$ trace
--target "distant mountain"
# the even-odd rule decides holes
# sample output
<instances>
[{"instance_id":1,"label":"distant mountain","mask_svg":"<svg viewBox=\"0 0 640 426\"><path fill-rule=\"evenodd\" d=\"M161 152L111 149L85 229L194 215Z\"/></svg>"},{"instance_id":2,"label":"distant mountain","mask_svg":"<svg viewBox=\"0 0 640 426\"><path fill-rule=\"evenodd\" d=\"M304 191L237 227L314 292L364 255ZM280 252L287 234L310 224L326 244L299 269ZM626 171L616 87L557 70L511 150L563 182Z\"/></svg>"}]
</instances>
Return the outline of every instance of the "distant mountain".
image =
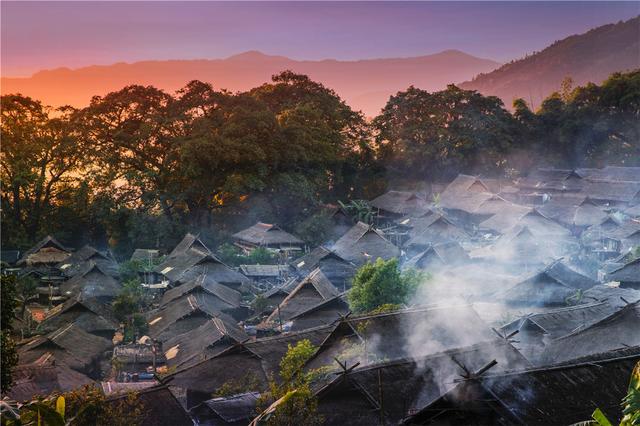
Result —
<instances>
[{"instance_id":1,"label":"distant mountain","mask_svg":"<svg viewBox=\"0 0 640 426\"><path fill-rule=\"evenodd\" d=\"M562 80L568 76L572 78L575 86L591 82L600 83L612 73L640 68L640 16L627 21L601 26L579 35L574 35L554 43L540 52L509 63L487 74L481 74L471 81L461 84L462 88L479 90L482 94L499 96L509 108L515 98L523 98L537 109L543 99L553 92L559 90Z\"/></svg>"},{"instance_id":2,"label":"distant mountain","mask_svg":"<svg viewBox=\"0 0 640 426\"><path fill-rule=\"evenodd\" d=\"M431 91L445 88L448 83L465 81L480 73L491 71L501 64L494 61L478 58L457 50L448 50L440 53L417 57L346 61L329 60L313 61L300 61L280 56L271 56L254 51L244 53L224 59L212 60L187 60L145 61L128 64L121 63L105 66L91 66L73 70L66 68L42 71L27 78L1 78L1 94L20 93L42 100L45 104L56 106L67 104L79 107L87 105L93 95L102 95L130 84L152 85L172 92L182 87L191 80L196 79L212 83L215 88L223 88L233 91L246 90L269 81L272 75L287 69L303 73L333 89L354 108L362 110L369 116L376 115L391 95L412 85Z\"/></svg>"}]
</instances>

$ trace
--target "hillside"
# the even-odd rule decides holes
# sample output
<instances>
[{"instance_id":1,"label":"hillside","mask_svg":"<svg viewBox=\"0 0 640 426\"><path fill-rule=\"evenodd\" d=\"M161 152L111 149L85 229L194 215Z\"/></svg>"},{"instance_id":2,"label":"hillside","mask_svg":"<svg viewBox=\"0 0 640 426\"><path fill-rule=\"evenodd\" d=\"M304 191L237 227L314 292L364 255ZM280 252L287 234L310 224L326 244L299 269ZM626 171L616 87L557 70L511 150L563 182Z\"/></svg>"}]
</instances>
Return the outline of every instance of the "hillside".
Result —
<instances>
[{"instance_id":1,"label":"hillside","mask_svg":"<svg viewBox=\"0 0 640 426\"><path fill-rule=\"evenodd\" d=\"M87 104L93 95L102 95L130 84L152 85L172 92L194 79L210 82L217 88L223 88L233 91L246 90L268 81L272 75L286 69L305 74L333 89L354 108L362 110L369 116L377 114L390 95L413 85L429 90L443 89L448 83L465 81L480 73L494 69L501 64L490 60L478 58L456 50L448 50L436 54L409 58L396 58L350 61L325 60L317 61L300 61L280 56L270 56L254 51L218 60L191 60L147 61L128 64L121 63L105 66L92 66L73 70L64 68L39 72L28 78L2 78L2 94L19 92L42 100L47 104L55 106L67 104L79 107Z\"/></svg>"},{"instance_id":2,"label":"hillside","mask_svg":"<svg viewBox=\"0 0 640 426\"><path fill-rule=\"evenodd\" d=\"M558 90L563 79L568 76L572 77L574 85L581 85L589 82L600 83L613 72L630 70L640 67L640 16L627 21L601 26L579 35L574 35L558 41L541 51L516 61L507 64L487 74L482 74L460 86L466 89L475 89L484 94L498 96L510 107L514 99L521 97L537 108L545 97L554 91Z\"/></svg>"}]
</instances>

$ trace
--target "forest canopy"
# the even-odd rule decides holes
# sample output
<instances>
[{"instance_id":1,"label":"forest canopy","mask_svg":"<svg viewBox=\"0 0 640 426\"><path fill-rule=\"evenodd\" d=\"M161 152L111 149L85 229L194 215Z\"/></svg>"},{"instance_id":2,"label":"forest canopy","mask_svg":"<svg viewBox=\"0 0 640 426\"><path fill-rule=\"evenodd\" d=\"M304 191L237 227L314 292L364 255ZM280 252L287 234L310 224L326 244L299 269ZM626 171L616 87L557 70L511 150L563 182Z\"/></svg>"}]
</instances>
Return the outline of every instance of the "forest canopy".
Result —
<instances>
[{"instance_id":1,"label":"forest canopy","mask_svg":"<svg viewBox=\"0 0 640 426\"><path fill-rule=\"evenodd\" d=\"M172 95L151 86L129 86L104 96L96 96L85 109L50 109L38 101L18 94L2 96L2 153L1 158L3 247L23 249L45 234L52 234L73 247L88 242L112 248L119 257L128 256L135 247L173 247L186 229L198 231L218 243L233 232L256 221L275 222L286 229L300 231L305 219L318 212L325 203L371 198L380 194L391 181L447 180L461 172L498 176L522 173L535 166L586 167L608 164L640 165L640 71L614 74L602 84L573 88L569 79L564 82L562 92L551 94L535 112L522 99L516 100L511 114L498 98L450 86L434 94L412 87L391 97L379 115L371 121L352 109L333 91L303 75L285 71L273 77L272 81L247 92L231 93L194 80Z\"/></svg>"}]
</instances>

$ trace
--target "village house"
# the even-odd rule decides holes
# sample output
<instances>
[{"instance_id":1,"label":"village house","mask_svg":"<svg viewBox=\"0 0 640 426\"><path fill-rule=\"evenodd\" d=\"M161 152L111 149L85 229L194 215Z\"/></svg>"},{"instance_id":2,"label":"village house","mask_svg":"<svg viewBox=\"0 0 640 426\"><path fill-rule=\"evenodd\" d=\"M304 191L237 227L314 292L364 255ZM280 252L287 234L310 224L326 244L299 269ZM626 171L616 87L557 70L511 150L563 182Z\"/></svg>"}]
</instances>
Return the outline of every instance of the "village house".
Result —
<instances>
[{"instance_id":1,"label":"village house","mask_svg":"<svg viewBox=\"0 0 640 426\"><path fill-rule=\"evenodd\" d=\"M106 303L109 302L119 295L122 289L122 284L106 271L98 264L90 260L71 278L60 285L60 292L63 297L69 298L80 295L85 298L94 298Z\"/></svg>"},{"instance_id":2,"label":"village house","mask_svg":"<svg viewBox=\"0 0 640 426\"><path fill-rule=\"evenodd\" d=\"M346 260L357 266L370 262L375 262L377 258L386 260L400 256L400 249L385 238L382 232L369 225L362 222L358 222L331 247L331 251L341 258Z\"/></svg>"},{"instance_id":3,"label":"village house","mask_svg":"<svg viewBox=\"0 0 640 426\"><path fill-rule=\"evenodd\" d=\"M228 426L246 426L254 417L260 393L256 392L247 392L226 397L219 397L210 399L203 402L189 411L190 415L195 418L197 423L203 425Z\"/></svg>"},{"instance_id":4,"label":"village house","mask_svg":"<svg viewBox=\"0 0 640 426\"><path fill-rule=\"evenodd\" d=\"M298 273L302 277L309 275L315 268L320 269L324 276L339 290L343 292L350 288L352 279L355 274L357 268L353 263L341 257L333 251L321 246L319 246L303 256L293 261L291 264Z\"/></svg>"},{"instance_id":5,"label":"village house","mask_svg":"<svg viewBox=\"0 0 640 426\"><path fill-rule=\"evenodd\" d=\"M607 280L612 281L619 282L621 287L640 290L640 257L633 260L616 269L607 275Z\"/></svg>"},{"instance_id":6,"label":"village house","mask_svg":"<svg viewBox=\"0 0 640 426\"><path fill-rule=\"evenodd\" d=\"M89 245L86 245L73 253L63 261L57 264L56 266L66 277L72 277L83 271L89 262L93 262L112 277L117 278L119 274L118 266L115 260L109 255L99 251Z\"/></svg>"},{"instance_id":7,"label":"village house","mask_svg":"<svg viewBox=\"0 0 640 426\"><path fill-rule=\"evenodd\" d=\"M65 302L49 310L39 325L39 329L45 332L52 332L73 323L87 332L111 340L119 327L118 321L114 317L109 306L103 304L96 299L86 297L81 294L77 294L69 299Z\"/></svg>"},{"instance_id":8,"label":"village house","mask_svg":"<svg viewBox=\"0 0 640 426\"><path fill-rule=\"evenodd\" d=\"M239 247L247 253L256 248L261 247L285 253L296 252L300 252L304 250L304 242L293 235L285 231L275 224L268 224L259 222L254 225L231 236L235 240L235 245Z\"/></svg>"}]
</instances>

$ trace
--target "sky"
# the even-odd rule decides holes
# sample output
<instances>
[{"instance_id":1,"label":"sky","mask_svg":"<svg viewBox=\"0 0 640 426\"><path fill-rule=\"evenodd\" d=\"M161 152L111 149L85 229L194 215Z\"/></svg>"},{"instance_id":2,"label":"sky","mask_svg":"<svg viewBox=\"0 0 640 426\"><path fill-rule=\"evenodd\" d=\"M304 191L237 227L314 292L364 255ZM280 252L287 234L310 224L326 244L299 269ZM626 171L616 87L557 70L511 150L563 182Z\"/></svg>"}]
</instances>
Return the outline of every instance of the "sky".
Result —
<instances>
[{"instance_id":1,"label":"sky","mask_svg":"<svg viewBox=\"0 0 640 426\"><path fill-rule=\"evenodd\" d=\"M315 2L182 2L172 1L152 2L47 1L43 2L1 0L1 76L28 76L40 70L62 67L76 68L86 66L145 60L223 58L249 50L299 59L336 59L340 60L418 56L454 48L476 56L505 62L542 49L554 41L601 25L631 18L640 14L640 2Z\"/></svg>"}]
</instances>

